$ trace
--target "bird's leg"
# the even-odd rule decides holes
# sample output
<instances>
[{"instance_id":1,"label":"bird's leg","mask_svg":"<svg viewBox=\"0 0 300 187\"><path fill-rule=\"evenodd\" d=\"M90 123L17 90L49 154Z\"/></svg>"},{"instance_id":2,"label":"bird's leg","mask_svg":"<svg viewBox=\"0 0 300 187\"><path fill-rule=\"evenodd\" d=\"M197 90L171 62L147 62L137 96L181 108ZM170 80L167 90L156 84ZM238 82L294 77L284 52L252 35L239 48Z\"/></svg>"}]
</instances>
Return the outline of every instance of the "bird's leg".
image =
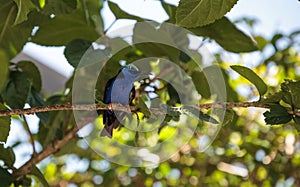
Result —
<instances>
[{"instance_id":1,"label":"bird's leg","mask_svg":"<svg viewBox=\"0 0 300 187\"><path fill-rule=\"evenodd\" d=\"M110 110L112 113L113 109L112 111L113 106L112 108L112 103L108 103L110 104L107 104L108 110Z\"/></svg>"}]
</instances>

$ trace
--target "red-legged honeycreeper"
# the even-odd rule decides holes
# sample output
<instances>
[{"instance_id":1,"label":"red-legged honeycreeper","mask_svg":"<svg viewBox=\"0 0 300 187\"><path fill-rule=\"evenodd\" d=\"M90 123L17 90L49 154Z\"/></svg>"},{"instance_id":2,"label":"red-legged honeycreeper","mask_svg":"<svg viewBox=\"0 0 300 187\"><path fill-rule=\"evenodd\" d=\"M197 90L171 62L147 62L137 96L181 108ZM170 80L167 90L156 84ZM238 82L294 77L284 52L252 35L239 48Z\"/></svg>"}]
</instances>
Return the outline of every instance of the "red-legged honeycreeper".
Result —
<instances>
[{"instance_id":1,"label":"red-legged honeycreeper","mask_svg":"<svg viewBox=\"0 0 300 187\"><path fill-rule=\"evenodd\" d=\"M106 104L114 103L118 103L124 105L128 105L132 102L135 97L135 89L133 85L133 84L138 78L141 74L137 67L132 64L130 64L120 69L120 70L117 75L107 81L106 86L105 86L103 102ZM118 127L120 123L118 120L124 118L125 114L125 112L116 112L116 113L110 110L106 110L103 114L103 124L105 125L100 135L101 136L106 136L110 138L112 138L113 133L113 129L117 128ZM116 115L117 113L118 117Z\"/></svg>"}]
</instances>

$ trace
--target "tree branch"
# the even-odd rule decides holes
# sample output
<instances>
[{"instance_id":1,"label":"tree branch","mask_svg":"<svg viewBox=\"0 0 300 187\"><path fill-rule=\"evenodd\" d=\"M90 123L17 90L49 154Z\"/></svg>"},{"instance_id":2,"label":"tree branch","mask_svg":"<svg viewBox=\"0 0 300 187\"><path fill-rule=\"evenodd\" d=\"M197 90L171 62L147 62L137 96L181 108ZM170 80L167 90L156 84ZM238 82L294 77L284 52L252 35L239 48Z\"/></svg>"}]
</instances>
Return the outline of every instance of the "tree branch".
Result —
<instances>
[{"instance_id":1,"label":"tree branch","mask_svg":"<svg viewBox=\"0 0 300 187\"><path fill-rule=\"evenodd\" d=\"M94 121L95 117L88 117L77 123L77 125L67 132L64 137L60 140L56 140L51 144L46 147L43 151L32 156L32 158L21 167L17 170L12 173L14 177L18 178L29 173L32 166L38 163L47 157L57 152L64 145L77 136L76 134L78 130L90 122ZM56 111L63 110L84 110L88 111L101 110L111 110L111 109L115 110L128 112L128 107L118 104L112 104L112 106L107 106L91 104L80 105L62 104L55 105L42 107L38 107L23 109L18 109L7 111L0 111L0 116L18 115L31 114L38 112ZM195 106L199 109L224 108L250 107L265 108L270 108L269 104L264 104L257 102L252 102L230 103L217 103L199 104ZM158 108L152 108L151 111L155 114L165 114L165 110ZM287 111L292 115L300 116L300 112ZM182 107L171 107L174 111L178 111ZM136 107L129 106L131 111L136 111Z\"/></svg>"},{"instance_id":2,"label":"tree branch","mask_svg":"<svg viewBox=\"0 0 300 187\"><path fill-rule=\"evenodd\" d=\"M23 109L5 110L0 110L0 117L3 116L19 115L28 114L32 114L42 112L54 111L71 110L75 111L76 110L88 111L103 110L112 110L128 112L128 105L127 107L123 105L119 104L112 104L112 107L108 106L92 104L83 104L73 105L69 103L65 104L59 104L41 107L35 107ZM258 102L236 102L238 103L230 102L225 102L223 103L213 103L199 104L195 105L198 109L221 108L246 108L250 107L263 108L270 108L270 105ZM155 114L165 114L165 110L158 108L152 108L149 110ZM292 111L288 111L288 113L292 115L299 116L300 118L300 112ZM180 110L180 107L169 107L172 109L177 111ZM136 111L136 107L132 106L130 106L130 110L132 111Z\"/></svg>"},{"instance_id":3,"label":"tree branch","mask_svg":"<svg viewBox=\"0 0 300 187\"><path fill-rule=\"evenodd\" d=\"M89 117L91 118L86 118L83 120L77 123L77 126L75 126L64 135L63 139L59 140L56 140L46 147L44 150L37 154L32 156L30 160L25 163L25 164L15 171L13 172L13 176L16 178L18 178L29 173L32 166L38 163L49 156L59 151L60 148L74 138L78 137L77 136L76 134L78 131L80 129L90 122L91 122L96 119L93 117Z\"/></svg>"}]
</instances>

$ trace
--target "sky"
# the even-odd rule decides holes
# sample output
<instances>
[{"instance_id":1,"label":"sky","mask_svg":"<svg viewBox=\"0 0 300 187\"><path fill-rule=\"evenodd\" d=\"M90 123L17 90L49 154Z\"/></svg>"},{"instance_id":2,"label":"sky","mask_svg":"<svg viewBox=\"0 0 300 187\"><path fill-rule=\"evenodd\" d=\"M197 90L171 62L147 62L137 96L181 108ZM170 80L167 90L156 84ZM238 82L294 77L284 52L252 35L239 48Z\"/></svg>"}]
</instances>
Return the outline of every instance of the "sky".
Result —
<instances>
[{"instance_id":1,"label":"sky","mask_svg":"<svg viewBox=\"0 0 300 187\"><path fill-rule=\"evenodd\" d=\"M300 2L297 0L240 0L227 15L232 21L242 17L258 18L259 22L255 30L255 32L267 37L271 37L274 33L279 32L289 33L295 30L300 30ZM24 52L34 57L44 63L52 66L52 68L61 73L68 76L72 74L73 69L67 62L63 54L64 47L43 47L29 42L24 48ZM159 22L165 21L168 17L161 6L159 1L151 0L113 0L113 2L118 3L121 9L135 15L145 18L152 19ZM109 27L114 20L114 16L105 2L104 7L101 13L103 17L105 25L105 28ZM126 25L134 23L132 21L126 20L120 20L109 29L112 31ZM166 0L166 2L176 5L178 4L179 0ZM247 29L240 27L240 28L247 33Z\"/></svg>"},{"instance_id":2,"label":"sky","mask_svg":"<svg viewBox=\"0 0 300 187\"><path fill-rule=\"evenodd\" d=\"M297 0L239 0L237 4L234 7L227 15L232 21L242 17L247 17L256 18L260 21L256 28L255 32L268 37L271 37L274 33L279 32L289 33L295 30L300 30L300 2ZM71 76L73 69L67 62L63 54L64 47L43 47L32 43L27 43L23 50L25 53L39 60L43 63L48 65L58 72L67 76ZM155 21L162 22L168 18L166 14L160 5L159 1L149 0L114 0L122 9L140 17L154 19ZM14 121L12 129L6 145L11 145L17 140L12 137L18 137L21 142L29 138L19 122ZM18 148L18 147L14 148L17 153L16 167L20 166L30 157L31 151L31 147L29 143L23 145L23 149ZM103 10L101 13L103 17L106 28L113 22L115 18L108 8L106 3ZM38 122L36 116L30 115L28 121L30 121L30 128L33 133L38 132ZM111 29L112 31L131 22L127 20L123 20L117 22ZM168 0L167 2L177 5L179 0ZM37 150L42 149L38 145ZM241 29L246 31L245 28L241 27ZM24 136L19 136L19 134L24 134Z\"/></svg>"}]
</instances>

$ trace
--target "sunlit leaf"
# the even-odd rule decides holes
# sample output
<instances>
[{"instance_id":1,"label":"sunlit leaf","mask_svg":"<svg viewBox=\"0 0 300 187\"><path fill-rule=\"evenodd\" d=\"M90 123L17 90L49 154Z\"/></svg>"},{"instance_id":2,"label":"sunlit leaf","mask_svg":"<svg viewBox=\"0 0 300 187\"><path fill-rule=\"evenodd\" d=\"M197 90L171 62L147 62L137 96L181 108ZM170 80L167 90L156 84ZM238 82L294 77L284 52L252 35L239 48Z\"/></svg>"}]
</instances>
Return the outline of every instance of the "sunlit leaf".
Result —
<instances>
[{"instance_id":1,"label":"sunlit leaf","mask_svg":"<svg viewBox=\"0 0 300 187\"><path fill-rule=\"evenodd\" d=\"M28 19L27 15L33 10L37 10L38 8L39 7L35 7L37 6L33 4L31 0L15 0L13 1L17 4L18 10L16 19L14 23L16 25L25 21Z\"/></svg>"},{"instance_id":2,"label":"sunlit leaf","mask_svg":"<svg viewBox=\"0 0 300 187\"><path fill-rule=\"evenodd\" d=\"M254 84L258 91L261 97L266 93L268 88L267 86L261 78L255 73L250 69L246 67L237 65L234 65L229 67L233 68L232 69L241 75L248 80L253 84Z\"/></svg>"},{"instance_id":3,"label":"sunlit leaf","mask_svg":"<svg viewBox=\"0 0 300 187\"><path fill-rule=\"evenodd\" d=\"M181 0L179 3L177 10L176 17L176 22L178 25L190 28L202 26L212 23L217 20L221 18L236 4L238 0L217 0L213 1L209 0Z\"/></svg>"},{"instance_id":4,"label":"sunlit leaf","mask_svg":"<svg viewBox=\"0 0 300 187\"><path fill-rule=\"evenodd\" d=\"M108 1L108 4L111 11L113 12L117 19L133 19L139 21L143 21L143 19L137 16L132 15L120 9L118 5L110 1Z\"/></svg>"},{"instance_id":5,"label":"sunlit leaf","mask_svg":"<svg viewBox=\"0 0 300 187\"><path fill-rule=\"evenodd\" d=\"M8 58L4 50L0 49L0 68L1 66L0 73L0 94L2 90L5 85L8 78L9 71L9 67Z\"/></svg>"},{"instance_id":6,"label":"sunlit leaf","mask_svg":"<svg viewBox=\"0 0 300 187\"><path fill-rule=\"evenodd\" d=\"M10 128L10 123L11 121L10 116L4 116L0 117L0 142L6 142L7 138L9 134ZM8 110L1 102L0 104L0 110Z\"/></svg>"}]
</instances>

